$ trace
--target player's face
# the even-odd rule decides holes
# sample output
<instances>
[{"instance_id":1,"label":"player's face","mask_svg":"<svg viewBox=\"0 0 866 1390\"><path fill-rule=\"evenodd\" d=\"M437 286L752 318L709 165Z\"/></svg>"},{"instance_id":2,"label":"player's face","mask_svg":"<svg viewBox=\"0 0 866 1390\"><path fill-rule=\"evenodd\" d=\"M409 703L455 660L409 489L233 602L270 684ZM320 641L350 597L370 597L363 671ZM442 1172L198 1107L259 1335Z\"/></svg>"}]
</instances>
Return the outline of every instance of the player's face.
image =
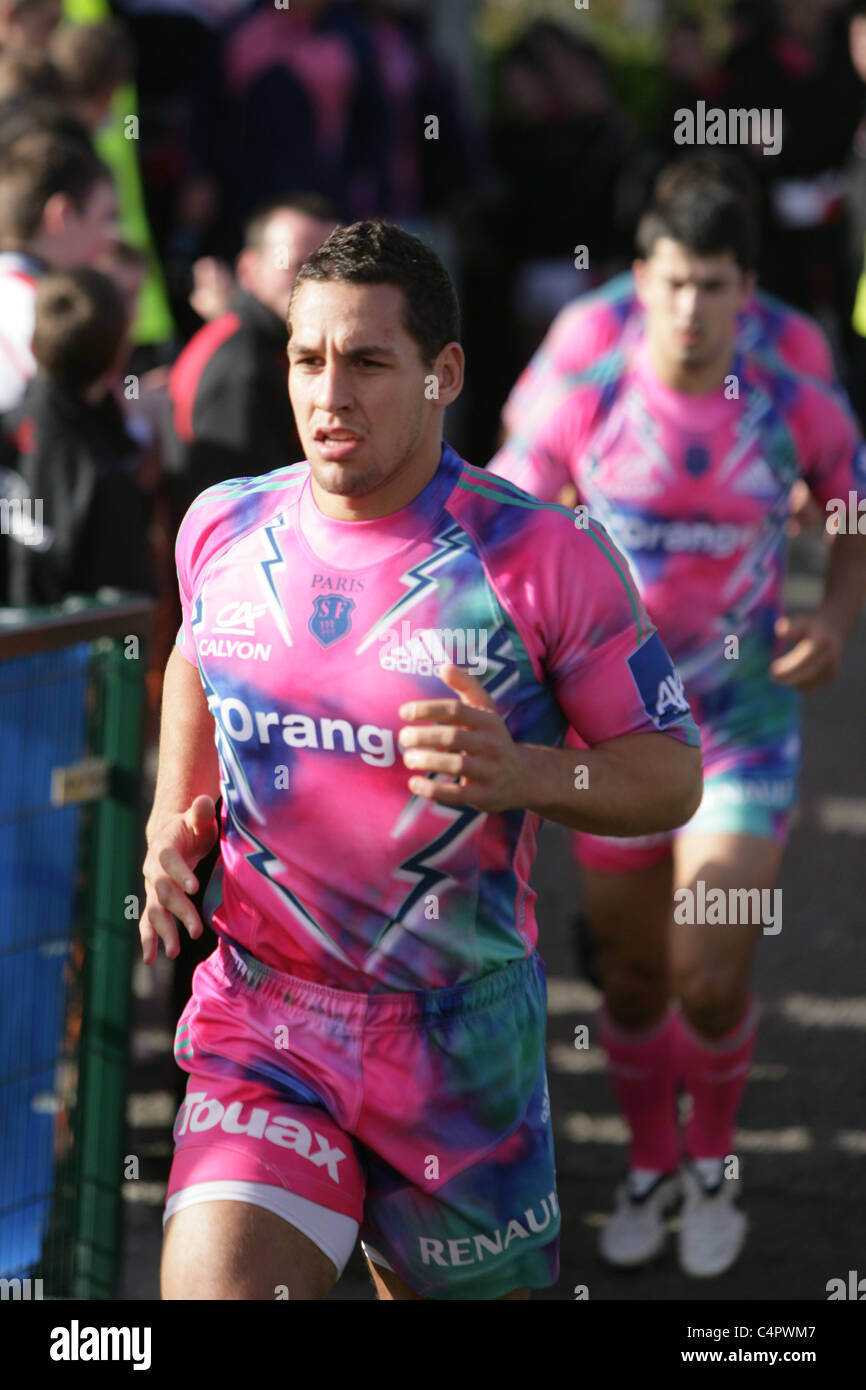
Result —
<instances>
[{"instance_id":1,"label":"player's face","mask_svg":"<svg viewBox=\"0 0 866 1390\"><path fill-rule=\"evenodd\" d=\"M316 483L321 492L347 498L395 497L395 488L408 489L400 504L405 505L421 488L412 489L412 479L438 461L444 407L460 394L464 358L457 342L446 345L432 364L424 363L418 344L404 326L404 292L394 285L360 285L339 281L307 282L302 285L292 305L289 353L289 390L297 428Z\"/></svg>"},{"instance_id":2,"label":"player's face","mask_svg":"<svg viewBox=\"0 0 866 1390\"><path fill-rule=\"evenodd\" d=\"M655 351L672 364L683 367L705 367L718 361L724 366L733 349L737 330L737 315L746 306L755 278L743 272L730 252L706 256L695 255L679 242L663 237L658 239L649 258L635 263L635 284L646 313L647 333Z\"/></svg>"}]
</instances>

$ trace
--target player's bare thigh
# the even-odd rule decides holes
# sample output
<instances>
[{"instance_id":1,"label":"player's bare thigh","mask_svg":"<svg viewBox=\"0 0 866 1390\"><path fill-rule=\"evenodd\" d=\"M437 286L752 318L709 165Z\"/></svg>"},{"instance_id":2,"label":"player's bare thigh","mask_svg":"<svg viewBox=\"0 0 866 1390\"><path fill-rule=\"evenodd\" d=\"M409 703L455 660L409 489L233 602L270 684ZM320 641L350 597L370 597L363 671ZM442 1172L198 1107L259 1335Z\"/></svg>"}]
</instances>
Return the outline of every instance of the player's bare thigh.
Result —
<instances>
[{"instance_id":1,"label":"player's bare thigh","mask_svg":"<svg viewBox=\"0 0 866 1390\"><path fill-rule=\"evenodd\" d=\"M670 932L673 989L687 1018L707 1036L717 1036L738 1025L747 1005L749 971L755 946L763 931L763 924L750 921L718 923L676 921L676 915L685 916L688 899L675 900ZM720 888L730 904L730 889L759 890L775 888L785 847L759 835L713 834L680 835L674 843L674 891L685 888L694 893L697 909L699 880L704 882L704 893Z\"/></svg>"},{"instance_id":2,"label":"player's bare thigh","mask_svg":"<svg viewBox=\"0 0 866 1390\"><path fill-rule=\"evenodd\" d=\"M581 867L582 903L598 943L607 1004L614 1019L624 1027L641 1028L651 1026L665 1013L670 993L667 938L672 900L673 880L671 855L654 864L635 871L608 873Z\"/></svg>"},{"instance_id":3,"label":"player's bare thigh","mask_svg":"<svg viewBox=\"0 0 866 1390\"><path fill-rule=\"evenodd\" d=\"M428 1301L412 1291L394 1272L379 1266L367 1259L368 1267L372 1276L377 1295L378 1301ZM529 1300L530 1292L527 1288L510 1292L497 1301L516 1300Z\"/></svg>"},{"instance_id":4,"label":"player's bare thigh","mask_svg":"<svg viewBox=\"0 0 866 1390\"><path fill-rule=\"evenodd\" d=\"M288 1295L289 1300L324 1300L338 1279L335 1265L310 1239L273 1212L246 1202L224 1200L198 1203L177 1211L166 1223L161 1266L161 1292L164 1300L271 1300Z\"/></svg>"}]
</instances>

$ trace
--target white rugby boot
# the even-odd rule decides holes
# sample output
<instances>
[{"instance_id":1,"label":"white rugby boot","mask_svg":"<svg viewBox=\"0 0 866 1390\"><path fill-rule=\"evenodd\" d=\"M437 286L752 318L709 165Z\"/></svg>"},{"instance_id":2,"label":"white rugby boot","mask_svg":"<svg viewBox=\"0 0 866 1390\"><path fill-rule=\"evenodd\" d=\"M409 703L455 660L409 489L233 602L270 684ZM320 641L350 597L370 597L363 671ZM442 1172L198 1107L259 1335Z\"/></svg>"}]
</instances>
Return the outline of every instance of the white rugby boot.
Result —
<instances>
[{"instance_id":1,"label":"white rugby boot","mask_svg":"<svg viewBox=\"0 0 866 1390\"><path fill-rule=\"evenodd\" d=\"M681 1194L678 1172L652 1173L644 1170L631 1171L616 1192L616 1209L602 1230L599 1242L599 1253L608 1263L621 1268L635 1268L651 1261L661 1253L667 1241L666 1215L676 1204Z\"/></svg>"},{"instance_id":2,"label":"white rugby boot","mask_svg":"<svg viewBox=\"0 0 866 1390\"><path fill-rule=\"evenodd\" d=\"M731 1268L743 1250L748 1230L748 1219L736 1204L740 1189L740 1178L727 1179L724 1175L724 1160L700 1160L684 1163L683 1170L684 1201L678 1238L678 1259L683 1272L695 1278L717 1277Z\"/></svg>"}]
</instances>

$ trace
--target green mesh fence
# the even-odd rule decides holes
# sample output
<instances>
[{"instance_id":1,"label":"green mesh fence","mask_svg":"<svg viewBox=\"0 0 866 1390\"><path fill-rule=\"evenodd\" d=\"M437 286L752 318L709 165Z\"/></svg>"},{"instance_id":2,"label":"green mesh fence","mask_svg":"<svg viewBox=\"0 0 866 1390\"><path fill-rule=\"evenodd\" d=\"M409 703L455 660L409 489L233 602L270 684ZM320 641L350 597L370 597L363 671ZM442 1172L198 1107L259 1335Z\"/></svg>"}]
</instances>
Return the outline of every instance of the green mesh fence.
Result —
<instances>
[{"instance_id":1,"label":"green mesh fence","mask_svg":"<svg viewBox=\"0 0 866 1390\"><path fill-rule=\"evenodd\" d=\"M113 1296L118 1264L130 982L135 910L127 895L138 890L140 786L147 646L154 606L146 601L101 602L90 599L68 601L57 609L0 610L0 869L5 890L0 897L0 1297L100 1298Z\"/></svg>"}]
</instances>

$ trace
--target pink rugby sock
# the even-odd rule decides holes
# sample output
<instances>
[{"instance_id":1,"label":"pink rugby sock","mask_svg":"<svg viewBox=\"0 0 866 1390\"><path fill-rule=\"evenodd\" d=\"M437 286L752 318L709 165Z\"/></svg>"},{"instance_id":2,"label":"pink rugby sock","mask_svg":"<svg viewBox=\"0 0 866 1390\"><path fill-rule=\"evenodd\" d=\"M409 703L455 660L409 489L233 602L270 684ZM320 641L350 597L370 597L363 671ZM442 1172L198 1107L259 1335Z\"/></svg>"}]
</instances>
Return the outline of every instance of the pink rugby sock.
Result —
<instances>
[{"instance_id":1,"label":"pink rugby sock","mask_svg":"<svg viewBox=\"0 0 866 1390\"><path fill-rule=\"evenodd\" d=\"M685 1149L691 1159L722 1158L733 1152L735 1122L744 1091L756 1042L758 1009L751 1000L744 1017L730 1032L710 1040L697 1032L680 1014L675 1029L675 1046L678 1075L692 1099L693 1111L685 1132Z\"/></svg>"},{"instance_id":2,"label":"pink rugby sock","mask_svg":"<svg viewBox=\"0 0 866 1390\"><path fill-rule=\"evenodd\" d=\"M677 1168L679 1160L676 1114L676 1062L674 1044L676 1015L670 1008L659 1023L646 1030L627 1030L614 1021L604 1005L600 1017L600 1038L608 1058L608 1076L621 1111L631 1131L629 1167L666 1172Z\"/></svg>"}]
</instances>

